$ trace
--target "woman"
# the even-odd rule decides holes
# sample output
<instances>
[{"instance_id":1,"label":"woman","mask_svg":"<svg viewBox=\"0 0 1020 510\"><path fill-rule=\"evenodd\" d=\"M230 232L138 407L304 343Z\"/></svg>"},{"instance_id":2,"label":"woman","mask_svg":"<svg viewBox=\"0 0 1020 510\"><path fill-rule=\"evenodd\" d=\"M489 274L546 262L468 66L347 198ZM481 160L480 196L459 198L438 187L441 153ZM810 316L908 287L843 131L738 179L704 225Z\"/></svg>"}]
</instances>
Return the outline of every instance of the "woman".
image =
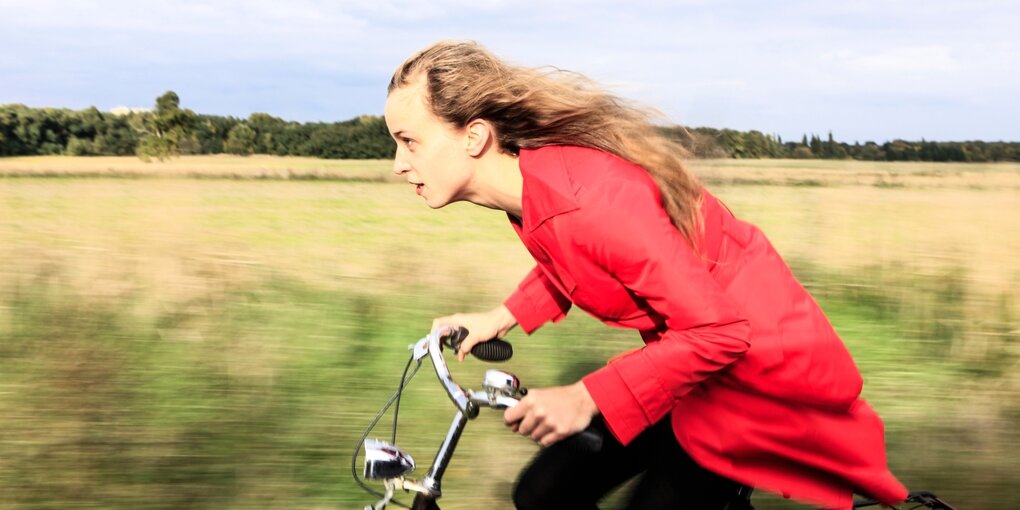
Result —
<instances>
[{"instance_id":1,"label":"woman","mask_svg":"<svg viewBox=\"0 0 1020 510\"><path fill-rule=\"evenodd\" d=\"M405 177L432 209L462 200L503 211L538 264L505 303L489 311L437 318L432 326L465 326L470 332L459 354L461 360L475 343L504 335L518 324L529 334L547 321L561 319L574 304L609 325L638 329L646 346L621 356L570 386L534 390L503 417L509 426L545 447L520 477L513 498L519 508L591 508L606 491L637 473L644 473L630 500L630 508L722 508L742 483L827 507L849 508L853 491L893 504L905 498L907 492L886 468L882 423L859 395L863 382L851 358L824 315L758 229L735 218L682 164L683 149L660 136L645 114L574 74L512 67L473 43L440 42L412 56L398 68L391 82L384 116L397 145L394 172ZM577 453L558 441L593 424L607 430L606 445L600 453Z\"/></svg>"}]
</instances>

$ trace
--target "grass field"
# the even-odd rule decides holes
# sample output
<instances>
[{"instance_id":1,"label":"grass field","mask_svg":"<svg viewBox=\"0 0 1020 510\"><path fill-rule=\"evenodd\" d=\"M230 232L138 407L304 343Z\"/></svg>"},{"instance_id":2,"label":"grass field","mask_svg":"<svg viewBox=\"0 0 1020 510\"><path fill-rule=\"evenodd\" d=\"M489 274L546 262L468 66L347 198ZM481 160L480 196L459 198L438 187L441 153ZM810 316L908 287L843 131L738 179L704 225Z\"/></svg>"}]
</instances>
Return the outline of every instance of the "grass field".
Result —
<instances>
[{"instance_id":1,"label":"grass field","mask_svg":"<svg viewBox=\"0 0 1020 510\"><path fill-rule=\"evenodd\" d=\"M501 214L460 204L432 212L407 186L389 175L389 161L330 161L296 158L214 156L145 164L134 158L0 158L0 388L0 508L359 508L371 499L355 487L348 473L352 445L399 378L409 344L424 334L434 315L490 307L510 292L532 262ZM891 465L908 486L936 490L963 508L1014 508L1020 500L1012 491L1020 482L1020 376L1016 376L1020 331L1020 165L901 164L821 161L724 161L695 161L692 166L736 214L761 226L819 301L847 342L866 377L865 395L886 419ZM606 329L576 311L565 321L529 337L515 333L519 356L508 366L531 387L569 382L638 341L635 335ZM503 433L497 416L484 416L470 425L444 486L446 508L503 508L515 472L535 449L528 441ZM450 419L445 396L433 393L432 375L422 372L402 408L402 443L426 466ZM470 384L485 370L475 363L454 368ZM797 508L776 498L762 496L760 508Z\"/></svg>"}]
</instances>

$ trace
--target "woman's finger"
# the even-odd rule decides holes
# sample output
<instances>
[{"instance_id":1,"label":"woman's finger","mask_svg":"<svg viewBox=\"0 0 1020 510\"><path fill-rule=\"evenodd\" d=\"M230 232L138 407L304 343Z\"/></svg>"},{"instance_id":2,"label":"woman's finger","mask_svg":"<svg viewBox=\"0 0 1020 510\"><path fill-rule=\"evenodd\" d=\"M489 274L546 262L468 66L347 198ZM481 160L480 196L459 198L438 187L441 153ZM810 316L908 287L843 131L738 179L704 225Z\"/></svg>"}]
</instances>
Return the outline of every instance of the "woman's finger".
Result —
<instances>
[{"instance_id":1,"label":"woman's finger","mask_svg":"<svg viewBox=\"0 0 1020 510\"><path fill-rule=\"evenodd\" d=\"M465 314L460 313L436 318L433 322L434 328L443 326L454 327L466 325L470 318Z\"/></svg>"},{"instance_id":2,"label":"woman's finger","mask_svg":"<svg viewBox=\"0 0 1020 510\"><path fill-rule=\"evenodd\" d=\"M443 317L440 317L433 320L432 325L430 331L435 331L440 328L444 326L451 326L453 316L447 316Z\"/></svg>"},{"instance_id":3,"label":"woman's finger","mask_svg":"<svg viewBox=\"0 0 1020 510\"><path fill-rule=\"evenodd\" d=\"M462 327L468 329L468 335L463 340L456 354L459 361L464 361L475 345L499 336L498 316L490 312L486 313L459 313L437 318L433 320L432 332L443 327L455 328Z\"/></svg>"},{"instance_id":4,"label":"woman's finger","mask_svg":"<svg viewBox=\"0 0 1020 510\"><path fill-rule=\"evenodd\" d=\"M545 422L541 422L536 424L536 425L529 435L530 438L536 442L541 444L543 439L552 435L554 428L549 424Z\"/></svg>"},{"instance_id":5,"label":"woman's finger","mask_svg":"<svg viewBox=\"0 0 1020 510\"><path fill-rule=\"evenodd\" d=\"M508 426L519 426L520 421L524 418L530 406L530 399L525 395L515 406L507 408L504 413L504 423ZM514 428L515 432L520 429Z\"/></svg>"},{"instance_id":6,"label":"woman's finger","mask_svg":"<svg viewBox=\"0 0 1020 510\"><path fill-rule=\"evenodd\" d=\"M531 412L519 422L518 427L518 433L522 435L530 437L532 432L538 424L537 419Z\"/></svg>"},{"instance_id":7,"label":"woman's finger","mask_svg":"<svg viewBox=\"0 0 1020 510\"><path fill-rule=\"evenodd\" d=\"M476 338L472 338L470 334L465 340L463 340L457 352L457 356L459 361L463 361L470 352L474 345L480 342Z\"/></svg>"},{"instance_id":8,"label":"woman's finger","mask_svg":"<svg viewBox=\"0 0 1020 510\"><path fill-rule=\"evenodd\" d=\"M537 417L531 406L531 402L527 396L515 406L507 410L504 417L507 423L516 423L516 432L523 435L528 436L535 427Z\"/></svg>"}]
</instances>

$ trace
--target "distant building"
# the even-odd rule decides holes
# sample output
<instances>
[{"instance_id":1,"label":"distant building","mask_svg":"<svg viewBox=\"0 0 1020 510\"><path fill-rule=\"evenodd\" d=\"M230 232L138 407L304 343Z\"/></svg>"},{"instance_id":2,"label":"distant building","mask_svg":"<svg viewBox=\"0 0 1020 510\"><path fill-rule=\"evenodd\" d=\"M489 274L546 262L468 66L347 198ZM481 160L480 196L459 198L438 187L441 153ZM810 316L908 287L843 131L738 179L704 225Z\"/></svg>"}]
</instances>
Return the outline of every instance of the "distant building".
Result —
<instances>
[{"instance_id":1,"label":"distant building","mask_svg":"<svg viewBox=\"0 0 1020 510\"><path fill-rule=\"evenodd\" d=\"M133 108L124 106L118 106L111 109L110 112L111 114L119 116L127 115L131 113L143 113L152 111L152 108L137 107Z\"/></svg>"}]
</instances>

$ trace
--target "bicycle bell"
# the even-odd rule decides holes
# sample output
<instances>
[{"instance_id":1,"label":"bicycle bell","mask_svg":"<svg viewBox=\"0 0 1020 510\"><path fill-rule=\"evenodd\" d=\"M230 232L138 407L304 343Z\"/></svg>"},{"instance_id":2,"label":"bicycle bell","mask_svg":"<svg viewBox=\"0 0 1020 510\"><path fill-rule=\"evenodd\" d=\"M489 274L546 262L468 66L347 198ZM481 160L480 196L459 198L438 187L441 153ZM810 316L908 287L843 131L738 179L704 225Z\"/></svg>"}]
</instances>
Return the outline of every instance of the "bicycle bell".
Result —
<instances>
[{"instance_id":1,"label":"bicycle bell","mask_svg":"<svg viewBox=\"0 0 1020 510\"><path fill-rule=\"evenodd\" d=\"M385 442L369 438L365 443L365 459L364 474L365 478L374 480L396 478L414 470L415 463L412 457L407 453L395 446Z\"/></svg>"},{"instance_id":2,"label":"bicycle bell","mask_svg":"<svg viewBox=\"0 0 1020 510\"><path fill-rule=\"evenodd\" d=\"M490 401L495 401L495 396L502 396L514 398L519 398L521 395L519 379L512 373L494 369L490 369L485 372L483 387Z\"/></svg>"}]
</instances>

